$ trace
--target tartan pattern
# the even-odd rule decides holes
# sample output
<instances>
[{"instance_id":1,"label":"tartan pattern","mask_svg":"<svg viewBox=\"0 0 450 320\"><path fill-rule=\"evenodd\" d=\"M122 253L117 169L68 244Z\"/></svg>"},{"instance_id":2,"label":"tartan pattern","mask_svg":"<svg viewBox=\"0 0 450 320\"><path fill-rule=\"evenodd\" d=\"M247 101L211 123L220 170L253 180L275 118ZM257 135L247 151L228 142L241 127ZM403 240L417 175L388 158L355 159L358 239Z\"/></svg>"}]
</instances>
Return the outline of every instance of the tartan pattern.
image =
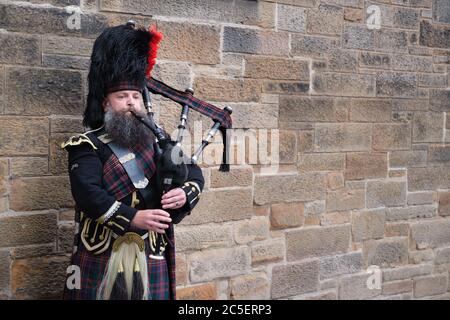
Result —
<instances>
[{"instance_id":1,"label":"tartan pattern","mask_svg":"<svg viewBox=\"0 0 450 320\"><path fill-rule=\"evenodd\" d=\"M155 171L156 171L156 165L154 159L154 152L153 145L151 144L147 145L139 144L133 148L133 152L136 154L136 158L139 166L144 170L144 172L148 179L150 179Z\"/></svg>"},{"instance_id":2,"label":"tartan pattern","mask_svg":"<svg viewBox=\"0 0 450 320\"><path fill-rule=\"evenodd\" d=\"M87 250L80 242L80 244L76 253L72 255L71 265L78 266L80 269L80 289L68 289L66 284L65 286L63 299L68 300L96 300L97 288L99 287L106 268L111 250L109 250L102 254L98 255L94 255Z\"/></svg>"},{"instance_id":3,"label":"tartan pattern","mask_svg":"<svg viewBox=\"0 0 450 320\"><path fill-rule=\"evenodd\" d=\"M153 93L159 94L174 101L183 105L188 105L193 109L211 118L215 121L219 121L222 127L227 128L227 129L232 127L232 122L231 117L228 113L213 105L186 93L177 90L151 77L146 79L146 84L149 90Z\"/></svg>"},{"instance_id":4,"label":"tartan pattern","mask_svg":"<svg viewBox=\"0 0 450 320\"><path fill-rule=\"evenodd\" d=\"M97 295L97 290L100 285L108 263L111 252L111 248L103 254L98 255L94 255L88 251L81 245L76 253L72 256L72 260L71 264L79 267L81 274L80 289L69 289L65 285L63 299L68 300L95 300ZM171 257L174 253L173 248L167 247L165 252L169 251L165 260L156 260L147 258L147 263L149 282L149 300L160 300L175 299L175 277L168 277L176 270L171 270ZM148 237L145 241L146 246L146 257L150 253L149 248Z\"/></svg>"},{"instance_id":5,"label":"tartan pattern","mask_svg":"<svg viewBox=\"0 0 450 320\"><path fill-rule=\"evenodd\" d=\"M103 184L108 193L112 194L117 200L124 198L135 190L135 188L131 180L128 176L125 170L114 153L113 152L103 166ZM154 152L153 147L145 146L140 144L132 149L136 156L136 160L138 165L143 171L149 181L156 169L156 165L154 161Z\"/></svg>"},{"instance_id":6,"label":"tartan pattern","mask_svg":"<svg viewBox=\"0 0 450 320\"><path fill-rule=\"evenodd\" d=\"M166 260L160 260L148 259L148 269L150 289L148 300L168 300L170 297L169 287L170 287L168 280L167 282L168 276L168 268Z\"/></svg>"},{"instance_id":7,"label":"tartan pattern","mask_svg":"<svg viewBox=\"0 0 450 320\"><path fill-rule=\"evenodd\" d=\"M64 290L64 299L96 299L97 290L101 282L107 266L111 252L112 243L107 251L99 255L94 255L86 249L80 240L81 233L75 234L74 243L78 248L77 252L73 254L71 264L79 267L81 274L81 290L69 290L65 285ZM146 253L148 264L150 294L149 299L176 299L176 276L175 245L173 224L166 231L169 242L166 248L165 253L166 259L161 261L157 260L148 259L150 251L149 238L145 240ZM124 198L131 192L135 190L131 181L113 152L103 166L103 187L118 200ZM140 144L132 149L136 156L136 160L139 166L143 169L144 173L149 180L152 177L156 169L156 165L154 161L154 150L152 144Z\"/></svg>"}]
</instances>

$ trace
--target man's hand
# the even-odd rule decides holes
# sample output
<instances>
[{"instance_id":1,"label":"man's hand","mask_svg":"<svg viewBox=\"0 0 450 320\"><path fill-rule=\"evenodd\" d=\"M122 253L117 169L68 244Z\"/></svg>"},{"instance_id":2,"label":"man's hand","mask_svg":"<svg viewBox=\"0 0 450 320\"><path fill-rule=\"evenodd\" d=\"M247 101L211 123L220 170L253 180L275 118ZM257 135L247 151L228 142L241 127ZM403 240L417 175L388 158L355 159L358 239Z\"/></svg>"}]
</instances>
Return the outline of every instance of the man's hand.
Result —
<instances>
[{"instance_id":1,"label":"man's hand","mask_svg":"<svg viewBox=\"0 0 450 320\"><path fill-rule=\"evenodd\" d=\"M178 209L182 207L186 202L186 193L180 188L175 188L166 193L162 196L162 202L161 200L162 208L165 209Z\"/></svg>"},{"instance_id":2,"label":"man's hand","mask_svg":"<svg viewBox=\"0 0 450 320\"><path fill-rule=\"evenodd\" d=\"M140 229L153 231L159 233L165 233L164 229L166 229L170 226L166 223L170 223L172 221L168 212L158 209L149 209L145 210L139 210L136 214L131 222L131 226Z\"/></svg>"}]
</instances>

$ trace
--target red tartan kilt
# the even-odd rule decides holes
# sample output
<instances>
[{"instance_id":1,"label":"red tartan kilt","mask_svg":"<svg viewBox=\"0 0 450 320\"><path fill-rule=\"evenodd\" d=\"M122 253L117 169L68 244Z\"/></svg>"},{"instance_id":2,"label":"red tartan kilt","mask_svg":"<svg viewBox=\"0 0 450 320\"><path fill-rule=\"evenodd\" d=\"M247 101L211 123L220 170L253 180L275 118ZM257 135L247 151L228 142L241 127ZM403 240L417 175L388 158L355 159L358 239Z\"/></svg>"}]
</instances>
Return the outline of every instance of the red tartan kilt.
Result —
<instances>
[{"instance_id":1,"label":"red tartan kilt","mask_svg":"<svg viewBox=\"0 0 450 320\"><path fill-rule=\"evenodd\" d=\"M111 252L111 248L102 254L94 255L87 250L83 245L80 245L77 252L73 255L71 265L77 265L80 269L80 289L68 289L66 284L64 288L64 299L89 300L96 300L97 290L100 285L108 263ZM148 258L148 239L146 239L146 250L147 254L149 283L150 289L148 299L157 300L164 300L174 298L171 292L171 284L167 259L161 260L157 260ZM73 275L69 273L68 277ZM171 248L166 248L171 251Z\"/></svg>"}]
</instances>

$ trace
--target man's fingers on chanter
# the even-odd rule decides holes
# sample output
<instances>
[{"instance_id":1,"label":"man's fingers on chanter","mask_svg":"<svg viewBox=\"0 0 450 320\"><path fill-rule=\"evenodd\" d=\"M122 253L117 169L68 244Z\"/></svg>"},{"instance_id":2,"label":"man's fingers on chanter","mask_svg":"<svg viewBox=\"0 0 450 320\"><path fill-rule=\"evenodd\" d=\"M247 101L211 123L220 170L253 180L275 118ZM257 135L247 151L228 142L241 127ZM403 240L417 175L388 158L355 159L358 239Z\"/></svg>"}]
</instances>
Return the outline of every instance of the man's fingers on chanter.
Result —
<instances>
[{"instance_id":1,"label":"man's fingers on chanter","mask_svg":"<svg viewBox=\"0 0 450 320\"><path fill-rule=\"evenodd\" d=\"M163 230L168 228L169 227L168 225L163 223L158 223L158 222L154 224L154 226L155 228Z\"/></svg>"},{"instance_id":2,"label":"man's fingers on chanter","mask_svg":"<svg viewBox=\"0 0 450 320\"><path fill-rule=\"evenodd\" d=\"M176 189L174 189L165 194L165 199L167 198L176 197L174 196L179 196L183 193L185 192L182 189L178 188Z\"/></svg>"},{"instance_id":3,"label":"man's fingers on chanter","mask_svg":"<svg viewBox=\"0 0 450 320\"><path fill-rule=\"evenodd\" d=\"M172 197L167 200L165 204L170 204L178 202L179 203L184 200L184 197L181 195L173 197Z\"/></svg>"},{"instance_id":4,"label":"man's fingers on chanter","mask_svg":"<svg viewBox=\"0 0 450 320\"><path fill-rule=\"evenodd\" d=\"M173 195L177 195L176 194L175 190L170 190L170 191L164 194L163 193L162 199L166 199L172 197Z\"/></svg>"},{"instance_id":5,"label":"man's fingers on chanter","mask_svg":"<svg viewBox=\"0 0 450 320\"><path fill-rule=\"evenodd\" d=\"M153 221L149 223L149 227L157 228L160 229L164 229L168 228L168 225L154 221Z\"/></svg>"},{"instance_id":6,"label":"man's fingers on chanter","mask_svg":"<svg viewBox=\"0 0 450 320\"><path fill-rule=\"evenodd\" d=\"M161 222L170 222L173 220L169 217L162 217L158 220Z\"/></svg>"},{"instance_id":7,"label":"man's fingers on chanter","mask_svg":"<svg viewBox=\"0 0 450 320\"><path fill-rule=\"evenodd\" d=\"M170 197L162 200L161 203L163 204L167 204L173 202L178 201L182 199L182 196L180 195L174 195Z\"/></svg>"},{"instance_id":8,"label":"man's fingers on chanter","mask_svg":"<svg viewBox=\"0 0 450 320\"><path fill-rule=\"evenodd\" d=\"M169 217L170 215L169 213L165 211L160 209L156 209L154 213L157 215L166 216L164 217Z\"/></svg>"}]
</instances>

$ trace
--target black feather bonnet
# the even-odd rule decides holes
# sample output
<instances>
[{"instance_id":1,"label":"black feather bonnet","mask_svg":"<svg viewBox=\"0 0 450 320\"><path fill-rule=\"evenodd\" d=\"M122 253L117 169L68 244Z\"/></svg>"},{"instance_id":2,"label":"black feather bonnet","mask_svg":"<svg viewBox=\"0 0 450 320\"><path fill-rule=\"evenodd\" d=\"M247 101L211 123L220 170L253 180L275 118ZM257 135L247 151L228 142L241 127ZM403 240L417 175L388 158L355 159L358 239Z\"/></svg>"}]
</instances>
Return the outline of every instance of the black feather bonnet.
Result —
<instances>
[{"instance_id":1,"label":"black feather bonnet","mask_svg":"<svg viewBox=\"0 0 450 320\"><path fill-rule=\"evenodd\" d=\"M135 28L133 23L126 23L128 24L106 28L94 43L88 77L88 83L89 89L83 123L85 127L95 129L103 125L104 119L104 113L102 105L105 96L109 93L122 90L132 90L143 91L146 76L150 76L150 72L156 59L156 54L157 44L162 37L160 33L151 29L147 30L144 28Z\"/></svg>"}]
</instances>

